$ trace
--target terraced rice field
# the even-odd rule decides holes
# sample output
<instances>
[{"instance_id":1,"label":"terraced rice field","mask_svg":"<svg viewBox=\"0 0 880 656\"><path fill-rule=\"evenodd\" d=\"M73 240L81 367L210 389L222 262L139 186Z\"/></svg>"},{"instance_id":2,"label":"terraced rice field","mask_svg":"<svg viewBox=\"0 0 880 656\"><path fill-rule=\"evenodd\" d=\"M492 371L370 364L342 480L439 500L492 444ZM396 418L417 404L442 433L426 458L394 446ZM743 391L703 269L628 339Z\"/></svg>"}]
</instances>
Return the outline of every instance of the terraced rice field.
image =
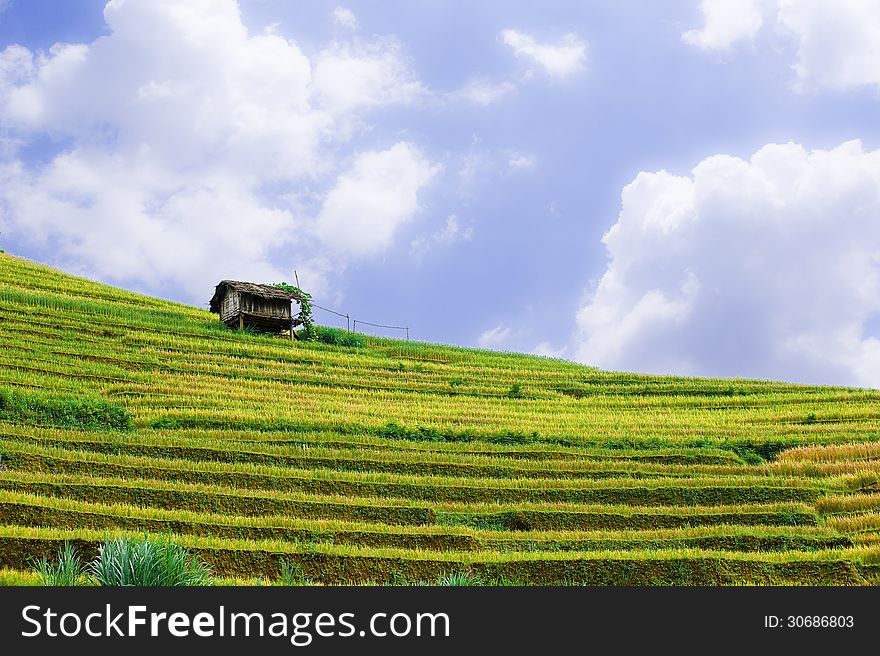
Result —
<instances>
[{"instance_id":1,"label":"terraced rice field","mask_svg":"<svg viewBox=\"0 0 880 656\"><path fill-rule=\"evenodd\" d=\"M558 360L373 338L361 349L230 332L206 311L104 286L6 255L0 257L0 582L26 583L32 559L52 555L68 540L89 554L106 535L170 533L205 559L217 574L243 581L276 579L284 562L296 562L310 579L327 584L431 581L464 570L486 582L526 584L873 584L880 578L880 391L798 386L764 381L695 379L610 373Z\"/></svg>"}]
</instances>

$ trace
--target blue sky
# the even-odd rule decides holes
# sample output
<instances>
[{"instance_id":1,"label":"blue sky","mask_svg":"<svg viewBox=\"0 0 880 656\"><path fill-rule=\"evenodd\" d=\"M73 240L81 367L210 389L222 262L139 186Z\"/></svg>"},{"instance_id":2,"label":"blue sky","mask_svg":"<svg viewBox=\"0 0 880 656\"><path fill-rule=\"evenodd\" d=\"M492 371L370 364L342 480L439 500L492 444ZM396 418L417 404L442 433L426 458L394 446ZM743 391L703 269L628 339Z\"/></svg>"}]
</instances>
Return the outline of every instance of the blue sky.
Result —
<instances>
[{"instance_id":1,"label":"blue sky","mask_svg":"<svg viewBox=\"0 0 880 656\"><path fill-rule=\"evenodd\" d=\"M203 306L220 277L289 281L295 268L318 302L368 321L409 326L415 339L555 355L612 369L880 386L880 124L877 120L880 84L880 7L869 1L748 0L588 2L286 2L281 0L87 1L9 0L0 14L0 241L5 250L129 288Z\"/></svg>"}]
</instances>

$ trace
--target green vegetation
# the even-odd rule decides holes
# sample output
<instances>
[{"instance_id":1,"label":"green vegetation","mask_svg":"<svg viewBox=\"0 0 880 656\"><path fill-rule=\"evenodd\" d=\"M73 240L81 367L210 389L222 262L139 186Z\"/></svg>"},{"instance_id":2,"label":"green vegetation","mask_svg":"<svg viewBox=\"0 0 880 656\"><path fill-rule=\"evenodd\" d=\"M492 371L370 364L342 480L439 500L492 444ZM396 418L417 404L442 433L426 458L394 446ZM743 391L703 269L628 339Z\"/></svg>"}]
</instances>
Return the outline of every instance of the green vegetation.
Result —
<instances>
[{"instance_id":1,"label":"green vegetation","mask_svg":"<svg viewBox=\"0 0 880 656\"><path fill-rule=\"evenodd\" d=\"M306 586L315 585L314 581L303 574L302 569L298 564L284 561L282 564L279 584L283 586Z\"/></svg>"},{"instance_id":2,"label":"green vegetation","mask_svg":"<svg viewBox=\"0 0 880 656\"><path fill-rule=\"evenodd\" d=\"M560 360L386 339L313 325L310 340L290 340L227 330L205 311L104 286L0 253L0 583L16 585L94 583L343 585L654 584L874 584L880 577L880 392L868 390L788 385L766 381L694 379L604 372Z\"/></svg>"},{"instance_id":3,"label":"green vegetation","mask_svg":"<svg viewBox=\"0 0 880 656\"><path fill-rule=\"evenodd\" d=\"M212 585L213 579L209 567L192 556L188 550L165 537L155 538L144 535L141 539L130 536L108 539L98 547L97 556L87 565L72 543L65 541L53 563L45 557L38 560L35 567L41 585L58 586L93 585L118 586L199 586Z\"/></svg>"},{"instance_id":4,"label":"green vegetation","mask_svg":"<svg viewBox=\"0 0 880 656\"><path fill-rule=\"evenodd\" d=\"M363 348L366 343L365 336L361 334L348 331L336 328L320 326L314 329L314 338L320 342L333 345L356 348Z\"/></svg>"},{"instance_id":5,"label":"green vegetation","mask_svg":"<svg viewBox=\"0 0 880 656\"><path fill-rule=\"evenodd\" d=\"M462 586L479 586L485 584L482 579L466 571L454 572L443 576L438 581L436 585L457 587Z\"/></svg>"},{"instance_id":6,"label":"green vegetation","mask_svg":"<svg viewBox=\"0 0 880 656\"><path fill-rule=\"evenodd\" d=\"M97 556L90 566L90 572L99 585L114 586L199 586L210 585L212 577L209 567L195 558L183 547L167 539L152 539L146 536L142 539L122 538L108 539L101 545Z\"/></svg>"},{"instance_id":7,"label":"green vegetation","mask_svg":"<svg viewBox=\"0 0 880 656\"><path fill-rule=\"evenodd\" d=\"M87 568L74 547L70 543L65 542L55 561L51 562L45 557L37 561L35 568L41 585L50 586L72 586L83 585L88 582Z\"/></svg>"},{"instance_id":8,"label":"green vegetation","mask_svg":"<svg viewBox=\"0 0 880 656\"><path fill-rule=\"evenodd\" d=\"M86 430L125 430L133 427L132 418L125 408L117 404L94 398L60 398L45 394L27 393L14 389L0 388L0 420L26 424L74 427Z\"/></svg>"},{"instance_id":9,"label":"green vegetation","mask_svg":"<svg viewBox=\"0 0 880 656\"><path fill-rule=\"evenodd\" d=\"M284 282L273 284L274 287L297 295L300 310L296 318L302 327L298 334L299 338L307 341L315 339L315 329L312 310L312 296L296 286Z\"/></svg>"},{"instance_id":10,"label":"green vegetation","mask_svg":"<svg viewBox=\"0 0 880 656\"><path fill-rule=\"evenodd\" d=\"M45 585L39 572L31 571L21 571L16 569L4 568L0 568L0 586L36 586Z\"/></svg>"}]
</instances>

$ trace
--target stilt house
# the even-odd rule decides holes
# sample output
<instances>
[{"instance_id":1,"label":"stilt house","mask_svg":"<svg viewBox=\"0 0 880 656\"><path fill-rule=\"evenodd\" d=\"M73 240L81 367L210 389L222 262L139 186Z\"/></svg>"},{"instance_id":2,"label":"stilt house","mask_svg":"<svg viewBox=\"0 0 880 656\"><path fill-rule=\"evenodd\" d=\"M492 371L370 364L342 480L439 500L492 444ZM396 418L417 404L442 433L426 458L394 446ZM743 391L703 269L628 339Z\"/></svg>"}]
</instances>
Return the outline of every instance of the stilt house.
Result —
<instances>
[{"instance_id":1,"label":"stilt house","mask_svg":"<svg viewBox=\"0 0 880 656\"><path fill-rule=\"evenodd\" d=\"M223 280L216 287L215 292L210 302L210 312L220 315L220 320L227 326L234 329L242 329L246 328L260 332L269 332L276 333L289 330L293 338L293 329L298 321L293 319L291 301L302 301L296 293L287 291L268 285L229 280Z\"/></svg>"}]
</instances>

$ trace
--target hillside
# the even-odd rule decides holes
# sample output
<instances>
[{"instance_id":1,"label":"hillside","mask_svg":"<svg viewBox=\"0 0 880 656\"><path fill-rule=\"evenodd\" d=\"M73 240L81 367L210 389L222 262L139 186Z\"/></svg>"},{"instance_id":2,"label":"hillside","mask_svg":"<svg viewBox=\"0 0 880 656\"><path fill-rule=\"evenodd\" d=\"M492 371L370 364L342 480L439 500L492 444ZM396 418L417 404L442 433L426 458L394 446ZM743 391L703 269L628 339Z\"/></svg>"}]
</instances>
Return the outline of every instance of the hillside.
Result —
<instances>
[{"instance_id":1,"label":"hillside","mask_svg":"<svg viewBox=\"0 0 880 656\"><path fill-rule=\"evenodd\" d=\"M763 381L697 379L610 373L558 360L374 338L358 349L226 331L208 311L129 293L0 253L0 566L25 571L34 557L53 554L66 539L89 551L109 533L173 533L223 576L275 580L284 562L297 563L307 579L330 584L431 581L459 571L486 582L540 584L858 584L875 582L880 552L880 391L790 385Z\"/></svg>"}]
</instances>

